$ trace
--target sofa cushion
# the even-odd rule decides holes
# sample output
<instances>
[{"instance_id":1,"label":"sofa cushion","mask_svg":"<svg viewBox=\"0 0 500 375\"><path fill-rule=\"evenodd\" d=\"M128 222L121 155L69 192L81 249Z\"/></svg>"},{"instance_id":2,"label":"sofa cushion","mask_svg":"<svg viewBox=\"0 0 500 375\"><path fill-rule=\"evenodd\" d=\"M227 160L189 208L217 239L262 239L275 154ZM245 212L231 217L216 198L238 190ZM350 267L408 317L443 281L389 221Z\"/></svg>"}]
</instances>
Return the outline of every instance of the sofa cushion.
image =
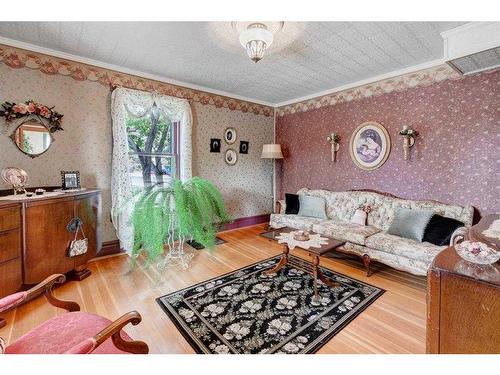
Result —
<instances>
[{"instance_id":1,"label":"sofa cushion","mask_svg":"<svg viewBox=\"0 0 500 375\"><path fill-rule=\"evenodd\" d=\"M352 223L327 220L317 224L313 224L312 229L315 232L334 238L345 241L349 241L357 244L364 245L366 238L376 233L380 232L380 229L373 226L368 226Z\"/></svg>"},{"instance_id":2,"label":"sofa cushion","mask_svg":"<svg viewBox=\"0 0 500 375\"><path fill-rule=\"evenodd\" d=\"M298 214L300 206L299 203L299 196L296 194L285 193L285 213L288 214Z\"/></svg>"},{"instance_id":3,"label":"sofa cushion","mask_svg":"<svg viewBox=\"0 0 500 375\"><path fill-rule=\"evenodd\" d=\"M446 248L446 246L438 246L425 242L420 242L413 240L389 234L385 232L381 232L366 238L365 245L373 249L399 256L421 261L430 264L436 255Z\"/></svg>"},{"instance_id":4,"label":"sofa cushion","mask_svg":"<svg viewBox=\"0 0 500 375\"><path fill-rule=\"evenodd\" d=\"M418 209L396 208L393 221L387 231L387 233L421 242L426 228L430 220L434 214L434 210L422 209Z\"/></svg>"},{"instance_id":5,"label":"sofa cushion","mask_svg":"<svg viewBox=\"0 0 500 375\"><path fill-rule=\"evenodd\" d=\"M304 195L299 195L299 210L298 214L302 216L313 217L324 219L328 219L325 209L326 207L326 203L324 198Z\"/></svg>"},{"instance_id":6,"label":"sofa cushion","mask_svg":"<svg viewBox=\"0 0 500 375\"><path fill-rule=\"evenodd\" d=\"M426 275L432 261L424 260L418 260L396 255L382 251L377 250L348 242L347 243L336 249L341 252L353 253L362 256L365 254L369 256L371 260L380 262L396 269L411 273L415 275L424 276Z\"/></svg>"},{"instance_id":7,"label":"sofa cushion","mask_svg":"<svg viewBox=\"0 0 500 375\"><path fill-rule=\"evenodd\" d=\"M313 225L325 220L317 218L310 217L306 217L297 215L275 214L271 214L270 221L270 226L274 228L290 227L292 228L311 231Z\"/></svg>"},{"instance_id":8,"label":"sofa cushion","mask_svg":"<svg viewBox=\"0 0 500 375\"><path fill-rule=\"evenodd\" d=\"M424 233L423 240L436 245L441 246L445 245L449 245L452 235L455 231L457 229L464 226L464 223L454 219L441 216L442 215L434 215L429 222L426 228Z\"/></svg>"}]
</instances>

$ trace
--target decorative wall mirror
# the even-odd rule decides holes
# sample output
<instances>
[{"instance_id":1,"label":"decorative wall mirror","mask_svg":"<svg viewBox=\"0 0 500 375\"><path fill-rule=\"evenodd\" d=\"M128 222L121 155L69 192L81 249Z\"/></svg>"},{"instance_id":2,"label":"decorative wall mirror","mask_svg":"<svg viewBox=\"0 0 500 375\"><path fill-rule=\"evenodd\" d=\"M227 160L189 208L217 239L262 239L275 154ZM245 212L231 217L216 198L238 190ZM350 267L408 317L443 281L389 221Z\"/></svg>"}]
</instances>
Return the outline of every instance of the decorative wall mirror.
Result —
<instances>
[{"instance_id":1,"label":"decorative wall mirror","mask_svg":"<svg viewBox=\"0 0 500 375\"><path fill-rule=\"evenodd\" d=\"M5 102L0 105L0 117L4 117L7 126L14 121L22 120L10 137L19 149L25 154L33 158L46 152L50 147L54 140L52 134L57 131L63 131L61 124L63 115L57 112L51 107L38 103L33 100L28 100L20 103L9 102Z\"/></svg>"},{"instance_id":2,"label":"decorative wall mirror","mask_svg":"<svg viewBox=\"0 0 500 375\"><path fill-rule=\"evenodd\" d=\"M48 150L54 141L54 138L45 124L38 119L30 118L20 124L14 131L10 137L14 142L20 151L33 158L42 154Z\"/></svg>"}]
</instances>

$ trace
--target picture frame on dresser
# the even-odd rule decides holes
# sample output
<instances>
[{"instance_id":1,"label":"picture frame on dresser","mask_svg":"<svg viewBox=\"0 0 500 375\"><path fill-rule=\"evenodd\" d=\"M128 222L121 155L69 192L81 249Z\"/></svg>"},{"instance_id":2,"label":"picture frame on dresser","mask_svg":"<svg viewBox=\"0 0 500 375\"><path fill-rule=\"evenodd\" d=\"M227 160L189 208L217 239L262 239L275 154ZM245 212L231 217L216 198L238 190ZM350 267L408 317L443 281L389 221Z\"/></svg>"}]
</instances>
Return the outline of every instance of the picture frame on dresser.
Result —
<instances>
[{"instance_id":1,"label":"picture frame on dresser","mask_svg":"<svg viewBox=\"0 0 500 375\"><path fill-rule=\"evenodd\" d=\"M61 180L62 190L72 190L81 189L80 176L80 172L78 171L61 171Z\"/></svg>"}]
</instances>

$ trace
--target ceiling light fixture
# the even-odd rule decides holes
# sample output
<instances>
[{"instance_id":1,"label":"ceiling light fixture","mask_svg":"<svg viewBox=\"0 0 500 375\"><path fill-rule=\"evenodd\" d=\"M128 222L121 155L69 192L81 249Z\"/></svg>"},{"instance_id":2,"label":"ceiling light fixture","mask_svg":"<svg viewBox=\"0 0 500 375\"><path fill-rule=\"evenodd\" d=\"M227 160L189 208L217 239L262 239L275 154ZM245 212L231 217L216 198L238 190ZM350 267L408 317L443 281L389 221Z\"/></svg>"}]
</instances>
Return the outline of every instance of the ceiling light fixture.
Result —
<instances>
[{"instance_id":1,"label":"ceiling light fixture","mask_svg":"<svg viewBox=\"0 0 500 375\"><path fill-rule=\"evenodd\" d=\"M239 39L241 45L245 48L250 59L256 63L262 59L266 50L270 47L274 39L273 32L270 31L268 26L263 22L253 22L248 24L244 30L240 32ZM277 31L282 28L284 22L280 22Z\"/></svg>"}]
</instances>

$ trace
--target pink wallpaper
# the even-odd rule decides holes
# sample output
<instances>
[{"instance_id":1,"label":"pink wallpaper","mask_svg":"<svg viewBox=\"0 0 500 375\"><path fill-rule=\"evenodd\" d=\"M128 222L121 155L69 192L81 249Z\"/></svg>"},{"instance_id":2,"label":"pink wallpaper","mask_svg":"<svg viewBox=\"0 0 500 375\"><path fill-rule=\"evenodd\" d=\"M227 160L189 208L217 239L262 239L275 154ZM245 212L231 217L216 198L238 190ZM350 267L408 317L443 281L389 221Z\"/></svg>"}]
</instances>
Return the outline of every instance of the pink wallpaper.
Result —
<instances>
[{"instance_id":1,"label":"pink wallpaper","mask_svg":"<svg viewBox=\"0 0 500 375\"><path fill-rule=\"evenodd\" d=\"M277 169L278 189L281 198L285 192L296 192L300 187L320 188L338 191L353 189L374 189L391 193L400 197L418 199L434 199L446 203L471 204L480 210L482 214L500 211L500 70L456 80L448 80L428 86L339 104L301 113L289 114L276 119L276 142L283 144L285 159ZM364 171L355 166L349 155L349 140L353 130L365 121L375 121L385 126L391 137L392 149L388 159L382 167L373 171ZM402 138L397 134L403 125L410 125L421 133L411 152L411 160L403 161ZM336 163L331 162L330 145L325 138L333 131L341 135L341 144Z\"/></svg>"}]
</instances>

